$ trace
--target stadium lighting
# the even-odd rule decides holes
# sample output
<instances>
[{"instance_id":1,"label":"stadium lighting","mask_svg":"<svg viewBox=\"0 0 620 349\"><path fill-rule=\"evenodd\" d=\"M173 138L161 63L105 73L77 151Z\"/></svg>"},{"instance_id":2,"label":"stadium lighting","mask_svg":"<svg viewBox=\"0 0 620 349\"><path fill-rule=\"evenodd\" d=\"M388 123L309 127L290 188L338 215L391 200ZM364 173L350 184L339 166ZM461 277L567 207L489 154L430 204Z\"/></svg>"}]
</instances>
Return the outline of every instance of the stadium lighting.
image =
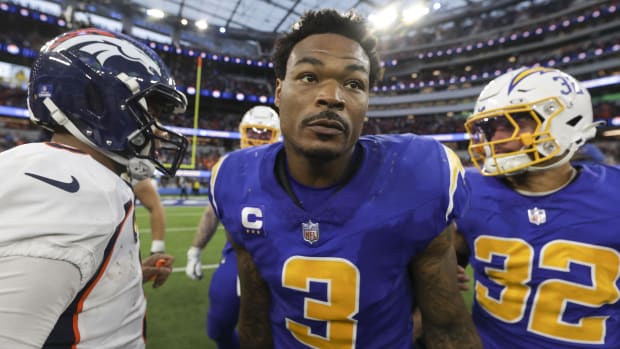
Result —
<instances>
[{"instance_id":1,"label":"stadium lighting","mask_svg":"<svg viewBox=\"0 0 620 349\"><path fill-rule=\"evenodd\" d=\"M165 13L160 9L152 8L147 10L146 12L148 16L159 19L163 18L165 15Z\"/></svg>"},{"instance_id":2,"label":"stadium lighting","mask_svg":"<svg viewBox=\"0 0 620 349\"><path fill-rule=\"evenodd\" d=\"M402 14L402 21L406 24L411 24L415 22L429 13L430 9L428 7L421 5L417 4L405 9Z\"/></svg>"},{"instance_id":3,"label":"stadium lighting","mask_svg":"<svg viewBox=\"0 0 620 349\"><path fill-rule=\"evenodd\" d=\"M195 22L196 27L201 30L204 30L208 28L208 24L206 20L199 20Z\"/></svg>"},{"instance_id":4,"label":"stadium lighting","mask_svg":"<svg viewBox=\"0 0 620 349\"><path fill-rule=\"evenodd\" d=\"M385 29L389 27L396 21L398 16L396 8L394 6L390 6L376 14L369 14L368 18L370 22L375 29L380 30Z\"/></svg>"},{"instance_id":5,"label":"stadium lighting","mask_svg":"<svg viewBox=\"0 0 620 349\"><path fill-rule=\"evenodd\" d=\"M180 21L180 23L184 26L186 26L188 24L188 20L186 18L182 18Z\"/></svg>"}]
</instances>

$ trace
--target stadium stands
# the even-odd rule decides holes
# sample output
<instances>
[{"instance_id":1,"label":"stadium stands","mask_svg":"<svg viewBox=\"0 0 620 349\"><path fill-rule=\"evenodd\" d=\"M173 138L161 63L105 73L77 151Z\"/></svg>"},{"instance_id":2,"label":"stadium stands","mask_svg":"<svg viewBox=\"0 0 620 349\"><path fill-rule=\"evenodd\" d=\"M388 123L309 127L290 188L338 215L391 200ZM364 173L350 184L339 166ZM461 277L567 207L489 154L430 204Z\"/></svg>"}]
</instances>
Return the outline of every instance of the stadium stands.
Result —
<instances>
[{"instance_id":1,"label":"stadium stands","mask_svg":"<svg viewBox=\"0 0 620 349\"><path fill-rule=\"evenodd\" d=\"M422 134L463 134L463 121L472 110L475 97L485 83L515 66L534 65L558 67L585 81L599 82L606 77L620 77L620 17L617 7L620 1L598 0L584 2L547 0L543 1L489 1L426 18L415 26L395 28L385 34L381 48L386 72L384 81L374 88L368 120L364 129L366 134L412 132ZM167 124L182 127L234 132L244 110L256 104L270 104L273 100L274 77L269 60L264 53L270 50L262 41L258 49L230 49L236 45L209 45L198 47L151 41L150 45L158 51L173 71L180 89L187 93L190 104L187 115L163 121ZM0 63L8 64L0 84L0 106L25 107L25 81L35 53L46 40L65 30L67 25L63 18L10 3L1 3L0 8ZM620 83L590 86L597 118L606 121L605 130L620 126ZM0 115L0 151L18 143L38 140L41 136L29 129L27 120ZM233 139L198 137L195 164L198 169L208 170L218 156L233 148L237 142ZM618 142L600 132L599 140L610 161L620 162ZM465 142L456 137L451 144L465 160ZM200 91L196 91L199 55L202 61ZM196 92L200 95L196 118L193 114Z\"/></svg>"}]
</instances>

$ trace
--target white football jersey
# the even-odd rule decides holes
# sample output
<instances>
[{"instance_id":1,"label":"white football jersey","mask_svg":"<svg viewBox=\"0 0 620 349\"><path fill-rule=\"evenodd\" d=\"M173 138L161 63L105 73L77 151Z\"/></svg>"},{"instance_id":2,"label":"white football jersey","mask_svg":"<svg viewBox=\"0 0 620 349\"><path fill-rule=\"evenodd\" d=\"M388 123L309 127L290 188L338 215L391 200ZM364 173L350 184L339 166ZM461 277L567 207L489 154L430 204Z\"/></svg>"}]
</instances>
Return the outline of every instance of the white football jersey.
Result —
<instances>
[{"instance_id":1,"label":"white football jersey","mask_svg":"<svg viewBox=\"0 0 620 349\"><path fill-rule=\"evenodd\" d=\"M53 143L31 143L0 153L0 273L4 261L25 257L67 262L77 268L80 278L73 277L70 281L79 282L70 302L57 314L32 315L32 318L49 317L50 332L40 346L64 344L76 349L97 348L112 348L125 349L144 348L143 328L146 306L143 290L138 237L134 228L134 194L129 185L116 174L86 154L76 149ZM2 302L2 289L8 285L0 280L0 308L10 307ZM14 273L27 273L33 270L16 270L13 263ZM4 334L0 328L0 345ZM28 289L28 285L19 284L23 289ZM47 297L43 289L40 297ZM42 287L39 283L32 287Z\"/></svg>"}]
</instances>

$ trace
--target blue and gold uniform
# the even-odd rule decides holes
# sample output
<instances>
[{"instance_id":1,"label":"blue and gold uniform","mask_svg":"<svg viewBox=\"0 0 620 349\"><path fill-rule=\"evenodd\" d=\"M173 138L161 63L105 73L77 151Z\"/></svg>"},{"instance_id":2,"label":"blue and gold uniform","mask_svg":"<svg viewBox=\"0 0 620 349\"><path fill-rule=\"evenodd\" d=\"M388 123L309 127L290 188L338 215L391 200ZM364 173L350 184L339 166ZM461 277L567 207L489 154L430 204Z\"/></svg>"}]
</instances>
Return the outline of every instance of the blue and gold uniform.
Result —
<instances>
[{"instance_id":1,"label":"blue and gold uniform","mask_svg":"<svg viewBox=\"0 0 620 349\"><path fill-rule=\"evenodd\" d=\"M486 349L535 348L539 349L620 348L620 213L620 196L616 190L620 185L620 170L607 165L581 166L579 176L566 187L551 194L535 196L522 195L507 186L501 179L483 176L476 172L467 172L467 179L472 191L470 212L464 217L457 220L458 230L464 237L471 252L469 261L475 274L475 299L473 314L475 322Z\"/></svg>"},{"instance_id":2,"label":"blue and gold uniform","mask_svg":"<svg viewBox=\"0 0 620 349\"><path fill-rule=\"evenodd\" d=\"M300 205L281 183L283 177L277 175L279 156L284 151L281 143L246 149L229 154L214 172L212 179L212 203L221 221L233 240L249 251L261 275L268 284L272 298L271 317L275 348L297 348L303 345L319 348L411 348L413 290L407 267L412 259L445 229L454 216L459 216L467 205L468 191L463 182L464 170L455 154L433 139L409 135L361 137L357 145L358 169L345 184L329 189L332 193L314 205Z\"/></svg>"}]
</instances>

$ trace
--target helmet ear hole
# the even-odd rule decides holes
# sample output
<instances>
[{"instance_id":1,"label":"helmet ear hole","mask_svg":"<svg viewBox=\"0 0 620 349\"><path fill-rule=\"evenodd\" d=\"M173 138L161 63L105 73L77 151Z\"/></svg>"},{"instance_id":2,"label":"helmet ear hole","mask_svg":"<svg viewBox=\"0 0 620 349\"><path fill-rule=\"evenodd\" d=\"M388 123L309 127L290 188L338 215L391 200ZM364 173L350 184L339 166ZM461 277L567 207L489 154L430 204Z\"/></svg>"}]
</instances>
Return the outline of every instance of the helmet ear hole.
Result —
<instances>
[{"instance_id":1,"label":"helmet ear hole","mask_svg":"<svg viewBox=\"0 0 620 349\"><path fill-rule=\"evenodd\" d=\"M101 115L105 112L105 108L103 100L100 95L96 87L92 84L88 84L85 89L84 93L86 100L87 109L97 115Z\"/></svg>"},{"instance_id":2,"label":"helmet ear hole","mask_svg":"<svg viewBox=\"0 0 620 349\"><path fill-rule=\"evenodd\" d=\"M567 124L571 126L571 127L575 127L582 119L583 118L582 115L578 115L567 121Z\"/></svg>"}]
</instances>

